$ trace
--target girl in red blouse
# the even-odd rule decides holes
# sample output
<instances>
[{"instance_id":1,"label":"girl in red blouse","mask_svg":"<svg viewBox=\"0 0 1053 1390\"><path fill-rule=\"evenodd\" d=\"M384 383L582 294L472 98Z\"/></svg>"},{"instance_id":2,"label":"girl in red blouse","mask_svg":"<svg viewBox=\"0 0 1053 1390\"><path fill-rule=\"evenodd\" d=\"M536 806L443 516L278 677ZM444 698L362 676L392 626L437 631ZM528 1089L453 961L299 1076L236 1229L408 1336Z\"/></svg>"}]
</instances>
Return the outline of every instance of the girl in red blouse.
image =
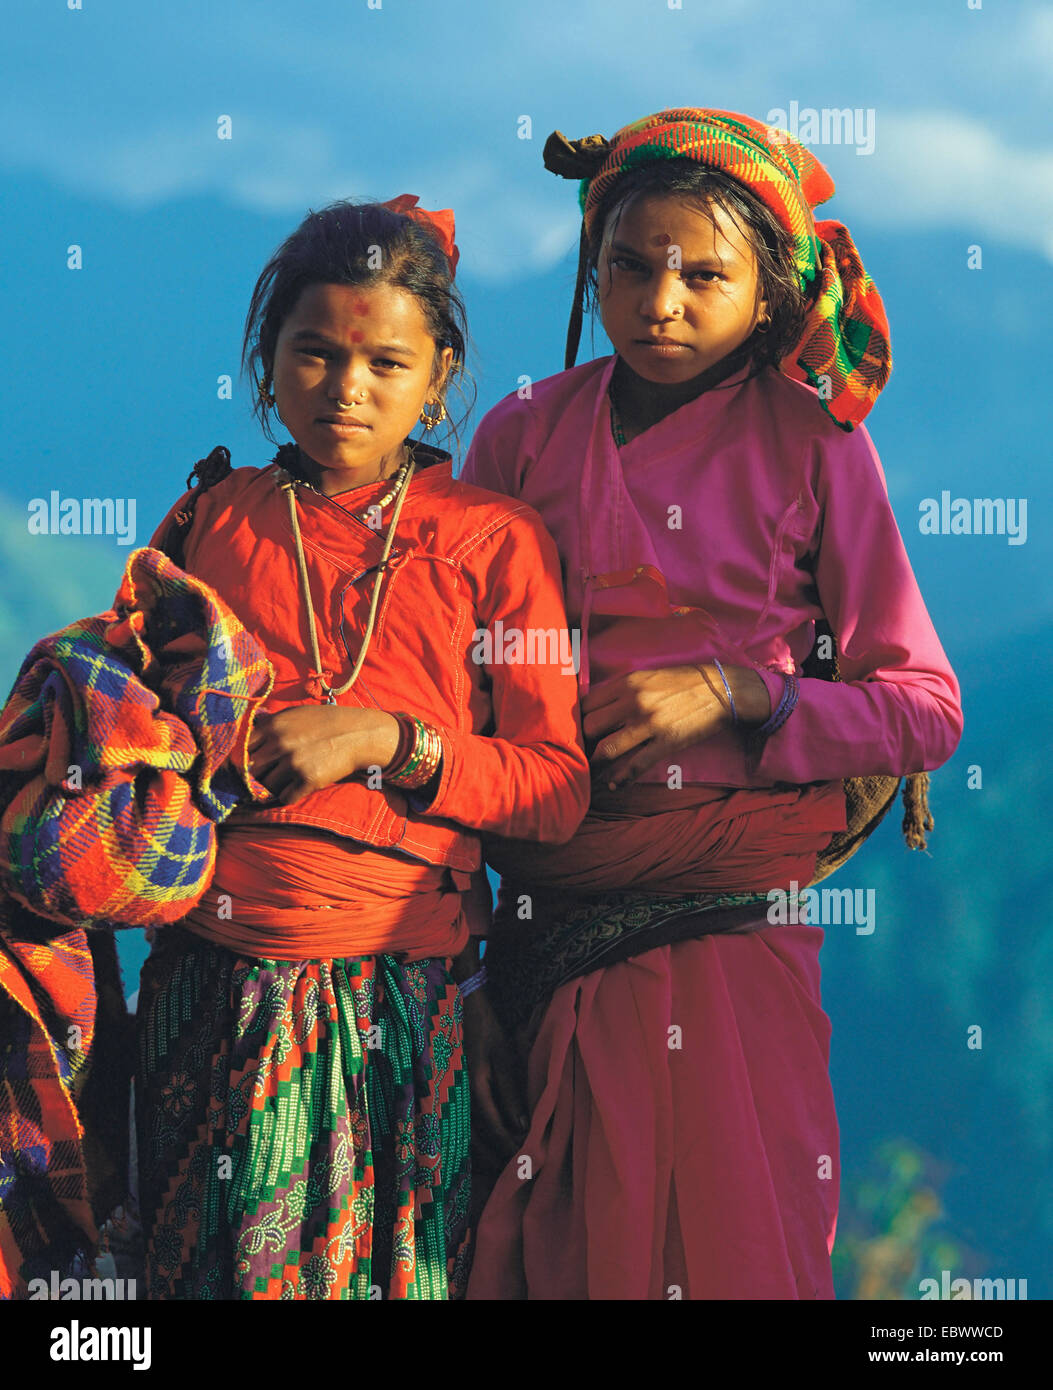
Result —
<instances>
[{"instance_id":1,"label":"girl in red blouse","mask_svg":"<svg viewBox=\"0 0 1053 1390\"><path fill-rule=\"evenodd\" d=\"M572 673L553 657L568 643L527 647L547 659L512 661L489 639L495 631L566 635L558 556L530 507L452 480L450 455L409 436L419 420L427 431L446 416L447 386L464 365L464 321L455 287L452 214L427 214L408 196L386 205L337 204L309 215L265 267L251 298L244 355L259 380L259 411L266 430L272 409L293 436L267 468L239 468L180 500L155 534L194 576L211 585L266 650L276 677L250 746L252 773L274 794L272 803L238 809L222 827L212 887L180 926L163 929L143 973L139 1004L138 1145L149 1298L445 1298L464 1285L469 1192L467 1087L462 1052L462 988L479 964L470 945L463 897L481 877L480 831L560 842L571 837L586 809L589 789Z\"/></svg>"}]
</instances>

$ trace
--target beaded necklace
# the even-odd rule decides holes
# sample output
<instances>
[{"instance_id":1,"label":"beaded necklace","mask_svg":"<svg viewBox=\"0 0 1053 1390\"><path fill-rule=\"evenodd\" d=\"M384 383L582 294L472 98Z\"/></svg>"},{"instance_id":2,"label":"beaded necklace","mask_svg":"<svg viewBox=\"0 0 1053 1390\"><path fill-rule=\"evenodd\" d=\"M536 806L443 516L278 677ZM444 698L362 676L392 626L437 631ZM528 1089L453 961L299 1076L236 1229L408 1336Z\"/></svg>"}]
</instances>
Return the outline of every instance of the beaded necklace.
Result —
<instances>
[{"instance_id":1,"label":"beaded necklace","mask_svg":"<svg viewBox=\"0 0 1053 1390\"><path fill-rule=\"evenodd\" d=\"M394 500L408 473L412 460L411 455L407 449L407 455L392 478L392 487L376 502L370 504L360 511L351 514L366 524L370 524L370 514L376 510L381 511ZM299 485L324 496L330 496L304 478L295 479ZM334 502L336 497L330 497Z\"/></svg>"},{"instance_id":2,"label":"beaded necklace","mask_svg":"<svg viewBox=\"0 0 1053 1390\"><path fill-rule=\"evenodd\" d=\"M315 616L297 512L295 497L297 488L305 487L317 492L321 491L304 479L295 477L287 468L280 468L277 479L278 485L286 493L294 536L301 589L308 615L311 652L326 704L336 704L336 697L350 689L359 676L371 640L379 598L380 586L387 564L398 520L415 468L412 450L407 450L407 456L397 472L392 488L379 501L353 515L368 525L371 507L383 508L397 498L395 508L391 518L373 586L367 623L361 646L350 676L342 686L333 689L323 679Z\"/></svg>"}]
</instances>

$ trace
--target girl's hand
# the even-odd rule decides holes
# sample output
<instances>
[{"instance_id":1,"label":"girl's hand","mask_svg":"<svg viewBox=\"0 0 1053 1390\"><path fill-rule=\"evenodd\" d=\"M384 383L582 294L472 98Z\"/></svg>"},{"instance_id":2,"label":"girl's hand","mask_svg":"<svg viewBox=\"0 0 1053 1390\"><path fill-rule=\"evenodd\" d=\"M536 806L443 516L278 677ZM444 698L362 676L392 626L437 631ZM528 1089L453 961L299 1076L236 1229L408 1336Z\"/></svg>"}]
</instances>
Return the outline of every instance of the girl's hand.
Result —
<instances>
[{"instance_id":1,"label":"girl's hand","mask_svg":"<svg viewBox=\"0 0 1053 1390\"><path fill-rule=\"evenodd\" d=\"M591 760L596 778L612 789L629 783L644 772L733 724L726 690L715 667L702 665L636 671L597 684L582 701L583 730L587 744L593 745ZM740 727L758 726L770 716L770 700L763 679L750 668L727 666L723 667L733 694Z\"/></svg>"},{"instance_id":2,"label":"girl's hand","mask_svg":"<svg viewBox=\"0 0 1053 1390\"><path fill-rule=\"evenodd\" d=\"M383 711L328 705L301 705L271 714L257 714L248 748L250 770L283 804L290 805L316 791L372 767L386 767L395 755L399 740L399 725L393 716Z\"/></svg>"},{"instance_id":3,"label":"girl's hand","mask_svg":"<svg viewBox=\"0 0 1053 1390\"><path fill-rule=\"evenodd\" d=\"M507 1163L526 1137L529 1114L523 1070L516 1051L507 1038L487 998L485 986L472 992L463 1003L463 1030L471 1093L473 1163L495 1174Z\"/></svg>"}]
</instances>

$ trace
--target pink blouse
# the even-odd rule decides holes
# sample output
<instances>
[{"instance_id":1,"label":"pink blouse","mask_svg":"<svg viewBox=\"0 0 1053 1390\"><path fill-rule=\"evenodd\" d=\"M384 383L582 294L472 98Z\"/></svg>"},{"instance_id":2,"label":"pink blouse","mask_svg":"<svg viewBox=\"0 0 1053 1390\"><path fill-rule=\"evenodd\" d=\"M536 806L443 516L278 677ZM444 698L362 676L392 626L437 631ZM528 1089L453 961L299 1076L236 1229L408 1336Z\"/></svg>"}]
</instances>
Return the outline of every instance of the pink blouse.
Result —
<instances>
[{"instance_id":1,"label":"pink blouse","mask_svg":"<svg viewBox=\"0 0 1053 1390\"><path fill-rule=\"evenodd\" d=\"M713 660L759 669L775 707L782 693L781 671L797 671L814 644L814 620L825 616L837 636L841 683L801 677L798 707L748 766L743 739L725 730L681 754L683 782L757 787L936 769L952 755L963 729L959 686L926 610L892 512L879 459L865 427L845 434L824 415L813 390L769 369L749 380L742 372L679 409L619 449L611 437L607 389L616 359L609 356L532 384L530 397L506 396L479 423L461 479L522 500L540 512L560 551L570 625L581 630L580 690L634 670ZM638 780L667 783L664 763Z\"/></svg>"}]
</instances>

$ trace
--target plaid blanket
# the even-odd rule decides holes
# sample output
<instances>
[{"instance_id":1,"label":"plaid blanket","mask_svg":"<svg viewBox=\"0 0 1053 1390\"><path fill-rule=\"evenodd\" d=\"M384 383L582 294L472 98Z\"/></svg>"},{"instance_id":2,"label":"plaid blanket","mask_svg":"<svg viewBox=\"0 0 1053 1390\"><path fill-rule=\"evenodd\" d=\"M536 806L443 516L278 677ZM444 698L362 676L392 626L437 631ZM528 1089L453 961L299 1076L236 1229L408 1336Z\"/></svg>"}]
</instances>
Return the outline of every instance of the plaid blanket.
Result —
<instances>
[{"instance_id":1,"label":"plaid blanket","mask_svg":"<svg viewBox=\"0 0 1053 1390\"><path fill-rule=\"evenodd\" d=\"M70 1268L95 1244L97 1219L120 1195L125 1172L129 1038L112 936L92 927L159 924L180 919L206 891L214 867L217 827L239 802L270 796L249 771L247 748L254 712L270 692L275 674L260 647L213 591L181 570L160 551L143 547L130 555L112 611L74 623L37 643L26 658L0 716L0 1297L25 1296L27 1280Z\"/></svg>"},{"instance_id":2,"label":"plaid blanket","mask_svg":"<svg viewBox=\"0 0 1053 1390\"><path fill-rule=\"evenodd\" d=\"M124 1005L113 935L77 929L49 939L45 931L55 929L5 897L0 904L0 1298L24 1297L29 1279L48 1278L53 1268L63 1276L81 1267L96 1238L98 1222L126 1196L128 1156L128 1088L130 1060L134 1053L132 1021Z\"/></svg>"},{"instance_id":3,"label":"plaid blanket","mask_svg":"<svg viewBox=\"0 0 1053 1390\"><path fill-rule=\"evenodd\" d=\"M272 689L273 671L260 647L213 591L181 570L160 551L146 548L132 552L111 612L78 621L39 642L26 657L0 718L0 884L28 908L64 925L154 925L179 920L203 895L215 866L215 828L246 795L265 800L270 794L248 772L247 749L252 713Z\"/></svg>"}]
</instances>

